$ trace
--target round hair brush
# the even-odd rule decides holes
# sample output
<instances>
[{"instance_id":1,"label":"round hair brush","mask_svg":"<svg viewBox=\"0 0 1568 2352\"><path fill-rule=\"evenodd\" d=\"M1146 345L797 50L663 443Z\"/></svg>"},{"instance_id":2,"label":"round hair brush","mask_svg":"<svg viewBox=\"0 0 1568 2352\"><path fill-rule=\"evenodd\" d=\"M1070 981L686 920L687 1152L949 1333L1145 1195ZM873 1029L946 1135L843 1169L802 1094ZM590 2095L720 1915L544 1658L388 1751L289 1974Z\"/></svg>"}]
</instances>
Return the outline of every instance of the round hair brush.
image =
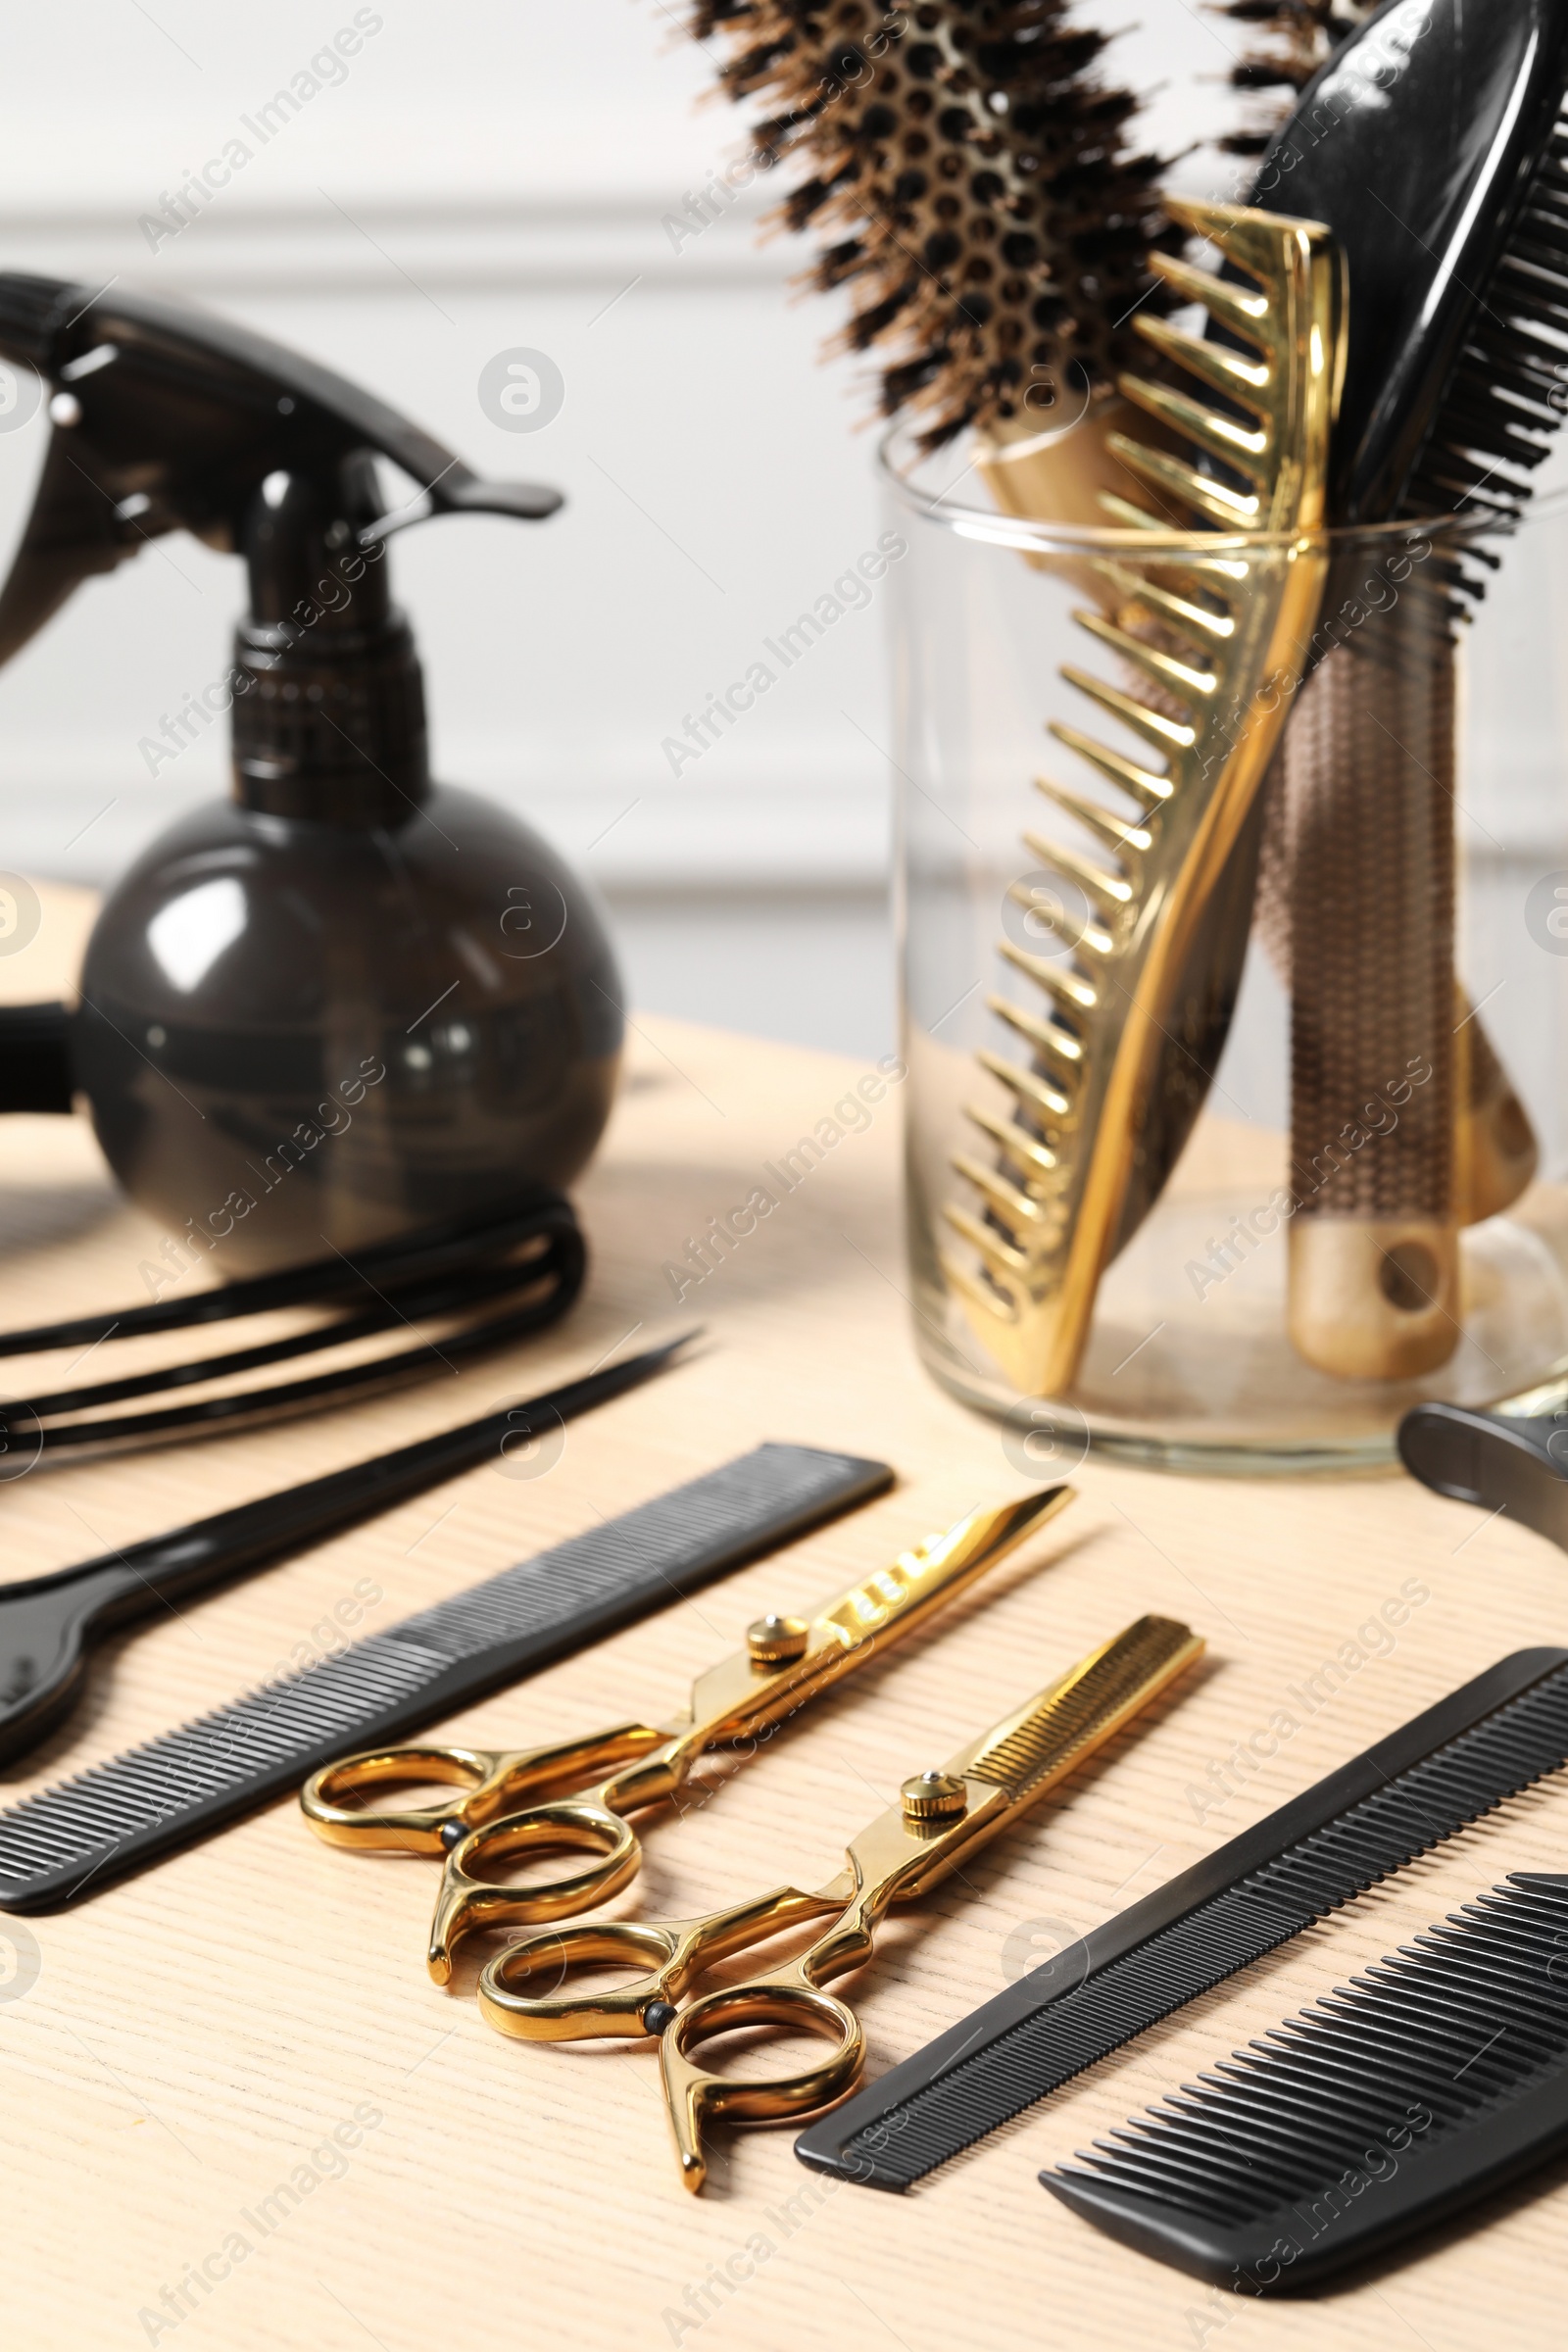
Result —
<instances>
[{"instance_id":1,"label":"round hair brush","mask_svg":"<svg viewBox=\"0 0 1568 2352\"><path fill-rule=\"evenodd\" d=\"M1125 135L1141 101L1097 77L1105 36L1069 21L1068 0L956 0L878 8L862 0L696 0L692 29L702 39L721 30L730 44L720 82L735 100L760 99L767 110L753 129L754 158L763 169L790 164L799 173L774 220L794 231L813 227L824 241L809 280L822 290L851 289L851 317L829 348L882 354L881 413L906 413L927 450L973 426L1000 437L1037 431L1070 388L1109 390L1121 369L1145 358L1130 322L1141 307L1171 307L1150 265L1152 252L1178 252L1186 234L1165 213L1157 186L1164 159L1130 148Z\"/></svg>"},{"instance_id":2,"label":"round hair brush","mask_svg":"<svg viewBox=\"0 0 1568 2352\"><path fill-rule=\"evenodd\" d=\"M1162 199L1160 160L1126 143L1136 100L1097 77L1104 39L1069 22L1065 0L934 0L874 12L860 1L703 0L694 29L730 33L726 87L772 106L753 135L762 165L793 161L801 175L775 219L825 232L813 282L850 290L851 313L834 345L881 356L880 401L928 452L970 430L978 468L1006 513L1141 536L1164 528L1310 531L1318 521L1341 336L1338 262L1311 225ZM1094 605L1074 616L1117 664L1115 685L1069 665L1063 678L1148 747L1137 760L1068 726L1050 731L1094 772L1094 795L1039 777L1038 788L1094 845L1089 853L1024 830L1032 864L1049 866L1092 911L1053 958L1002 948L1009 993L990 996L1006 1050L977 1054L984 1094L966 1113L997 1158L954 1157L966 1194L945 1216L960 1250L946 1270L992 1356L1021 1393L1049 1396L1071 1384L1087 1341L1099 1279L1160 1194L1200 1109L1226 1036L1250 935L1260 778L1278 729L1260 692L1312 632L1320 575L1312 560L1295 569L1130 550L1079 565ZM1184 231L1219 240L1250 277L1245 295L1179 259ZM1182 303L1201 303L1247 353L1233 358L1167 323ZM1222 728L1223 711L1247 713L1239 732Z\"/></svg>"}]
</instances>

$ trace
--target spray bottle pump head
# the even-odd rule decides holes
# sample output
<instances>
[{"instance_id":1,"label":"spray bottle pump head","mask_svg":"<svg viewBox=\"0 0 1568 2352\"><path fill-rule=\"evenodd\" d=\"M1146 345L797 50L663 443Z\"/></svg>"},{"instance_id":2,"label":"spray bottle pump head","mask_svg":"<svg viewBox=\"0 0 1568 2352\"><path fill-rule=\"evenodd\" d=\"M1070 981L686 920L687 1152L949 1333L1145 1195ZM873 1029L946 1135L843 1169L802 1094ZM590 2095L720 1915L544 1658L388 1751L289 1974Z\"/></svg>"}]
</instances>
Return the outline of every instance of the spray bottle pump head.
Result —
<instances>
[{"instance_id":1,"label":"spray bottle pump head","mask_svg":"<svg viewBox=\"0 0 1568 2352\"><path fill-rule=\"evenodd\" d=\"M352 823L396 822L429 786L421 686L411 631L388 596L385 545L396 530L438 514L494 514L536 521L559 510L562 494L548 487L484 481L432 437L360 387L266 339L193 309L15 273L0 273L0 357L39 379L54 424L30 518L0 597L0 664L11 658L91 574L110 570L157 536L178 527L247 562L251 609L237 631L232 675L236 797L270 813ZM408 506L388 511L376 472L375 457L386 456L420 487Z\"/></svg>"}]
</instances>

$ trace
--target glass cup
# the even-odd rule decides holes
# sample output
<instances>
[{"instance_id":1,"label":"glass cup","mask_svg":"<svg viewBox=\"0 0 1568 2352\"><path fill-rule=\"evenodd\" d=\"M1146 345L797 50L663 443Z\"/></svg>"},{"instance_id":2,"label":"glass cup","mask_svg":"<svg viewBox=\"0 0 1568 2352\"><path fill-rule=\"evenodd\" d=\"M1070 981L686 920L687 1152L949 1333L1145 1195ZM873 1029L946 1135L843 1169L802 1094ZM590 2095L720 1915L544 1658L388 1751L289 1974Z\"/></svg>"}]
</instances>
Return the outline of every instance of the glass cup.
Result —
<instances>
[{"instance_id":1,"label":"glass cup","mask_svg":"<svg viewBox=\"0 0 1568 2352\"><path fill-rule=\"evenodd\" d=\"M882 468L906 557L893 566L903 1013L906 1063L908 1244L918 1350L953 1394L1014 1424L1021 1466L1045 1472L1094 1445L1175 1468L1299 1471L1388 1462L1399 1416L1422 1398L1495 1402L1542 1380L1568 1355L1568 1106L1562 1082L1568 968L1568 493L1539 496L1506 537L1452 518L1291 539L1096 527L1019 519L986 498L987 469L960 447L928 459L890 435ZM1245 822L1201 883L1175 985L1136 1003L1152 1027L1143 1091L1117 1111L1094 1065L1114 1050L1118 1021L1082 1015L1073 991L1100 985L1094 941L1113 933L1127 874L1157 874L1139 920L1160 921L1159 804L1117 785L1119 772L1158 773L1150 731L1181 711L1114 631L1193 666L1192 637L1137 604L1140 579L1220 614L1203 583L1231 563L1233 598L1274 594L1293 564L1322 588L1315 625L1295 668L1237 701L1276 743ZM1031 1348L1008 1254L1069 1264L1077 1241L1084 1301L1076 1343ZM1062 1172L1094 1146L1115 1180L1078 1196ZM1118 715L1115 696L1141 701L1146 720Z\"/></svg>"}]
</instances>

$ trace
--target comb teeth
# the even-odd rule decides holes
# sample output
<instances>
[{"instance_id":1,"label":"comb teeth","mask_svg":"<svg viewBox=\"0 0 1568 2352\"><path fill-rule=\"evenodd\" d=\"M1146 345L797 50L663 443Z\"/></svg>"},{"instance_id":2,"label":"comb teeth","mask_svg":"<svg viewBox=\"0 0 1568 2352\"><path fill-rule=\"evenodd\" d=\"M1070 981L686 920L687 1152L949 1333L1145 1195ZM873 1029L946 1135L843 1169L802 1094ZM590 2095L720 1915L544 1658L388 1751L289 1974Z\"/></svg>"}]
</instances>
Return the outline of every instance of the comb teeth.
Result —
<instances>
[{"instance_id":1,"label":"comb teeth","mask_svg":"<svg viewBox=\"0 0 1568 2352\"><path fill-rule=\"evenodd\" d=\"M1123 2239L1214 2276L1257 2263L1259 2245L1296 2249L1273 2267L1299 2283L1298 2256L1318 2275L1408 2230L1534 2160L1568 2130L1568 1878L1517 1875L1438 1926L1080 2156L1087 2172L1065 2167L1041 2177L1056 2195Z\"/></svg>"},{"instance_id":2,"label":"comb teeth","mask_svg":"<svg viewBox=\"0 0 1568 2352\"><path fill-rule=\"evenodd\" d=\"M548 1549L331 1656L0 1809L0 1908L19 1911L58 1907L270 1796L291 1792L314 1771L358 1746L386 1742L605 1632L817 1523L854 1494L879 1491L880 1466L814 1449L770 1444Z\"/></svg>"},{"instance_id":3,"label":"comb teeth","mask_svg":"<svg viewBox=\"0 0 1568 2352\"><path fill-rule=\"evenodd\" d=\"M1154 1616L1144 1616L1106 1644L1086 1666L963 1766L965 1776L1006 1788L1020 1800L1048 1775L1064 1773L1085 1747L1107 1736L1121 1720L1195 1654L1196 1639L1186 1625Z\"/></svg>"},{"instance_id":4,"label":"comb teeth","mask_svg":"<svg viewBox=\"0 0 1568 2352\"><path fill-rule=\"evenodd\" d=\"M969 1254L945 1260L948 1278L993 1356L1024 1395L1054 1395L1070 1384L1086 1341L1100 1271L1157 1193L1188 1128L1177 1121L1156 1145L1133 1140L1159 1125L1150 1114L1189 948L1208 893L1247 819L1289 700L1259 707L1265 681L1293 675L1315 619L1324 563L1298 545L1294 558L1155 553L1089 566L1104 584L1103 611L1078 611L1073 619L1118 662L1119 684L1068 665L1061 677L1150 750L1139 759L1067 725L1051 731L1094 774L1096 792L1039 777L1038 787L1092 846L1023 835L1047 881L1036 898L1013 886L1054 935L1053 956L1003 955L1054 1001L1046 1023L998 997L988 1003L1026 1049L978 1053L979 1065L1011 1096L1010 1115L1023 1137L999 1185L961 1151L952 1164L980 1204L947 1206L945 1222ZM1157 255L1153 264L1175 297L1198 302L1246 348L1200 340L1158 318L1138 318L1139 332L1197 391L1123 373L1119 391L1190 446L1197 463L1120 433L1106 443L1155 511L1105 498L1112 520L1135 529L1312 530L1321 522L1333 393L1343 322L1339 261L1326 232L1258 212L1169 202L1167 210L1192 232L1216 241L1255 283L1250 288ZM984 1104L966 1113L994 1144L999 1114Z\"/></svg>"}]
</instances>

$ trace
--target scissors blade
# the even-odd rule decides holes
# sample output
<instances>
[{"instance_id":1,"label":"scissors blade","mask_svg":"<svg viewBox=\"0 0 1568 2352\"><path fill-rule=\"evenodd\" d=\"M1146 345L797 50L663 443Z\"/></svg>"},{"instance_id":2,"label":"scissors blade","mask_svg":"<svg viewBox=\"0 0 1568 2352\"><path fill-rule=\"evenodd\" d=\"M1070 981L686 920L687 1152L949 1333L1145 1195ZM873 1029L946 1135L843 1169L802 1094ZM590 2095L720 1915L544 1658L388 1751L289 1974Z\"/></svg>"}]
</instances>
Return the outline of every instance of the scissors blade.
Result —
<instances>
[{"instance_id":1,"label":"scissors blade","mask_svg":"<svg viewBox=\"0 0 1568 2352\"><path fill-rule=\"evenodd\" d=\"M793 1619L763 1619L752 1630L755 1638L773 1628L794 1630L795 1645L791 1655L764 1660L754 1646L743 1649L702 1675L693 1690L687 1750L692 1758L709 1747L749 1735L790 1716L810 1695L924 1622L1057 1515L1073 1499L1075 1489L1061 1483L998 1506L979 1509L866 1577L820 1610L808 1624Z\"/></svg>"}]
</instances>

